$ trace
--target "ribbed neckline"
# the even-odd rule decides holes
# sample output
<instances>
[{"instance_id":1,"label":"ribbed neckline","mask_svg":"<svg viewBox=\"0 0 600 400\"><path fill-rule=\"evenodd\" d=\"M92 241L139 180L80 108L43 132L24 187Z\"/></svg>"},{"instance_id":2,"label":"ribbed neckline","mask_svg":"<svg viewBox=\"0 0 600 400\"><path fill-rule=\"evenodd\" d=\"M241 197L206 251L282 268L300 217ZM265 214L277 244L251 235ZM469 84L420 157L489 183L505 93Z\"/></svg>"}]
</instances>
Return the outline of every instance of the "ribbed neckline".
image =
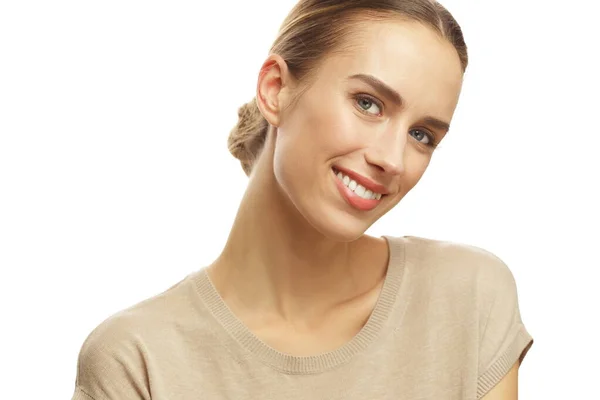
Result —
<instances>
[{"instance_id":1,"label":"ribbed neckline","mask_svg":"<svg viewBox=\"0 0 600 400\"><path fill-rule=\"evenodd\" d=\"M388 260L386 276L375 306L368 320L361 330L348 342L335 350L317 355L309 356L294 356L280 352L271 347L256 336L236 317L219 294L209 277L206 269L199 270L194 278L197 290L202 300L211 313L227 332L232 337L245 349L263 362L282 372L290 374L312 374L322 372L349 361L353 356L367 348L379 333L391 314L402 280L405 263L405 255L406 251L404 238L399 237L382 236L388 243Z\"/></svg>"}]
</instances>

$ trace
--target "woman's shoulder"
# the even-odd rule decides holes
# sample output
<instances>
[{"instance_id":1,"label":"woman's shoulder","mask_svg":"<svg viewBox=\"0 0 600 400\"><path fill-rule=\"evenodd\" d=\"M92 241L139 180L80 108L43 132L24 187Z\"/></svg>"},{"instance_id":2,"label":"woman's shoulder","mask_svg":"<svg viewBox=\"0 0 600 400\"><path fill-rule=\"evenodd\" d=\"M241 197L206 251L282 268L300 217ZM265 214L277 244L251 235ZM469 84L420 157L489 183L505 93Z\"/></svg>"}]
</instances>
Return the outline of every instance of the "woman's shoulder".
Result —
<instances>
[{"instance_id":1,"label":"woman's shoulder","mask_svg":"<svg viewBox=\"0 0 600 400\"><path fill-rule=\"evenodd\" d=\"M464 242L429 238L417 236L404 236L400 237L390 237L392 246L397 246L397 251L404 254L404 262L407 273L405 277L414 284L444 296L468 296L479 304L489 304L499 295L516 297L516 283L512 270L505 261L495 253L485 248Z\"/></svg>"},{"instance_id":2,"label":"woman's shoulder","mask_svg":"<svg viewBox=\"0 0 600 400\"><path fill-rule=\"evenodd\" d=\"M441 272L446 271L459 274L466 273L474 274L483 279L512 279L512 273L509 267L500 256L488 249L464 242L415 236L390 237L391 239L403 247L405 258L421 269L434 269Z\"/></svg>"},{"instance_id":3,"label":"woman's shoulder","mask_svg":"<svg viewBox=\"0 0 600 400\"><path fill-rule=\"evenodd\" d=\"M195 291L193 279L198 272L190 274L170 286L165 290L148 298L144 299L109 316L99 323L86 337L81 348L80 357L96 357L100 356L113 357L117 354L137 348L145 347L149 343L164 341L167 336L179 331L173 327L180 327L190 320L190 314L197 313L197 307L194 307L193 298Z\"/></svg>"},{"instance_id":4,"label":"woman's shoulder","mask_svg":"<svg viewBox=\"0 0 600 400\"><path fill-rule=\"evenodd\" d=\"M167 360L174 354L185 354L186 335L193 331L199 341L202 341L202 324L206 319L201 314L202 309L195 300L195 287L194 278L198 272L188 275L162 292L112 314L97 325L84 340L78 356L76 382L78 389L90 394L96 394L108 390L128 390L127 394L119 391L119 398L140 398L133 395L137 392L147 390L147 371L151 364Z\"/></svg>"},{"instance_id":5,"label":"woman's shoulder","mask_svg":"<svg viewBox=\"0 0 600 400\"><path fill-rule=\"evenodd\" d=\"M513 273L505 261L492 251L469 243L412 236L392 238L398 249L404 248L405 272L404 276L407 292L408 311L404 314L404 324L399 329L427 324L427 329L444 330L444 335L431 335L432 340L463 337L465 343L472 343L473 353L477 354L478 392L485 393L505 375L518 359L522 360L533 342L533 338L525 327L521 317L517 287Z\"/></svg>"}]
</instances>

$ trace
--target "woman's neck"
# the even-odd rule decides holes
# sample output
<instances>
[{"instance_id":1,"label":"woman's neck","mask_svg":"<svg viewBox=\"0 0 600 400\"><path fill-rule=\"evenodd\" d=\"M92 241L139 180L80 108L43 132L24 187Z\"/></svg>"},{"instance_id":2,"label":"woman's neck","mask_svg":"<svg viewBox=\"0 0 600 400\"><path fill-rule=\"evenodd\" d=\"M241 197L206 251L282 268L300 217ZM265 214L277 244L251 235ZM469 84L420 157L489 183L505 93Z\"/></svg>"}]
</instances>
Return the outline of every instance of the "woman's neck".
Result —
<instances>
[{"instance_id":1,"label":"woman's neck","mask_svg":"<svg viewBox=\"0 0 600 400\"><path fill-rule=\"evenodd\" d=\"M208 269L209 276L225 301L239 312L290 320L307 320L318 319L334 308L366 294L380 285L386 272L387 258L387 244L384 240L364 235L353 242L336 242L325 237L311 226L280 191L271 169L254 174L243 198L223 252Z\"/></svg>"}]
</instances>

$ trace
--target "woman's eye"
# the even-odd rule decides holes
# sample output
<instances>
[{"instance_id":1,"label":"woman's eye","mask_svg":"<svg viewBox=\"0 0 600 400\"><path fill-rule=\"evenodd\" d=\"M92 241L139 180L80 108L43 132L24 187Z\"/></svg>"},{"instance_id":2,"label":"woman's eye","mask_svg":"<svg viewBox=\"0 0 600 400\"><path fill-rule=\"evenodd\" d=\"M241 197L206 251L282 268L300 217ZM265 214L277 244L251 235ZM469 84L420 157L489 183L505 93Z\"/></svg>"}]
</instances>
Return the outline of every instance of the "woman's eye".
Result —
<instances>
[{"instance_id":1,"label":"woman's eye","mask_svg":"<svg viewBox=\"0 0 600 400\"><path fill-rule=\"evenodd\" d=\"M420 129L414 129L410 131L410 132L416 140L420 143L430 146L434 146L434 140L433 135L430 134L424 130Z\"/></svg>"},{"instance_id":2,"label":"woman's eye","mask_svg":"<svg viewBox=\"0 0 600 400\"><path fill-rule=\"evenodd\" d=\"M374 115L380 115L382 111L382 106L375 100L370 97L362 96L357 96L356 99L357 102L362 111Z\"/></svg>"}]
</instances>

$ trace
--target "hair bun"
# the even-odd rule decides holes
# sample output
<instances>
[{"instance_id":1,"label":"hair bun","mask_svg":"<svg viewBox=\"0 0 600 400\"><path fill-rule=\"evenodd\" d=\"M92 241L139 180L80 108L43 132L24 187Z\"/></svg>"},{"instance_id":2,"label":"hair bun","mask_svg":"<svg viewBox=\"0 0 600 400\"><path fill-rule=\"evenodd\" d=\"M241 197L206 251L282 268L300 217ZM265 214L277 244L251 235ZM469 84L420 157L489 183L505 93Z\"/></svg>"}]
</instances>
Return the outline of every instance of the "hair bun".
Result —
<instances>
[{"instance_id":1,"label":"hair bun","mask_svg":"<svg viewBox=\"0 0 600 400\"><path fill-rule=\"evenodd\" d=\"M228 148L231 154L239 160L245 173L249 176L253 165L263 147L266 137L268 127L268 123L258 108L255 97L251 101L241 106L238 110L238 122L230 132L228 139Z\"/></svg>"}]
</instances>

